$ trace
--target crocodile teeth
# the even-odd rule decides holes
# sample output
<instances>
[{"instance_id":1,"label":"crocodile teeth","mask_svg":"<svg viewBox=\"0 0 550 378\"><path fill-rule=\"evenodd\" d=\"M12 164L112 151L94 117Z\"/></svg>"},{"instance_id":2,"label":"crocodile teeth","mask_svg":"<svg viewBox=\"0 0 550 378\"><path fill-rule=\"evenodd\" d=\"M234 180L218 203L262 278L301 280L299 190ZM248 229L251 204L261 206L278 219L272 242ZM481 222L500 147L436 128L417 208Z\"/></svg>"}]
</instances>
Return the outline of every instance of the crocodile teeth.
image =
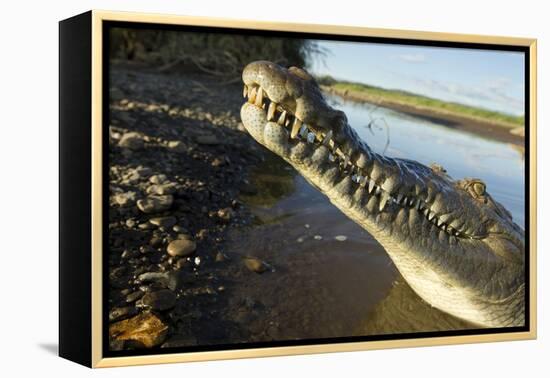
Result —
<instances>
[{"instance_id":1,"label":"crocodile teeth","mask_svg":"<svg viewBox=\"0 0 550 378\"><path fill-rule=\"evenodd\" d=\"M443 224L443 220L440 218L438 218L437 222L437 226L439 227Z\"/></svg>"},{"instance_id":2,"label":"crocodile teeth","mask_svg":"<svg viewBox=\"0 0 550 378\"><path fill-rule=\"evenodd\" d=\"M249 97L248 102L253 103L255 102L256 95L256 91L257 91L255 87L254 87L249 90Z\"/></svg>"},{"instance_id":3,"label":"crocodile teeth","mask_svg":"<svg viewBox=\"0 0 550 378\"><path fill-rule=\"evenodd\" d=\"M294 139L300 130L302 123L302 121L297 118L295 118L290 135L292 139Z\"/></svg>"},{"instance_id":4,"label":"crocodile teeth","mask_svg":"<svg viewBox=\"0 0 550 378\"><path fill-rule=\"evenodd\" d=\"M248 93L248 88L246 84L245 84L243 88L243 98L246 98Z\"/></svg>"},{"instance_id":5,"label":"crocodile teeth","mask_svg":"<svg viewBox=\"0 0 550 378\"><path fill-rule=\"evenodd\" d=\"M421 209L421 204L419 200L417 200L416 203L415 208L420 211Z\"/></svg>"},{"instance_id":6,"label":"crocodile teeth","mask_svg":"<svg viewBox=\"0 0 550 378\"><path fill-rule=\"evenodd\" d=\"M315 134L313 132L309 132L307 136L307 142L309 143L313 143L315 139Z\"/></svg>"},{"instance_id":7,"label":"crocodile teeth","mask_svg":"<svg viewBox=\"0 0 550 378\"><path fill-rule=\"evenodd\" d=\"M268 121L271 121L274 117L277 105L273 102L271 102L268 109L267 118Z\"/></svg>"},{"instance_id":8,"label":"crocodile teeth","mask_svg":"<svg viewBox=\"0 0 550 378\"><path fill-rule=\"evenodd\" d=\"M369 182L368 189L369 193L372 193L375 185L374 180L370 180Z\"/></svg>"},{"instance_id":9,"label":"crocodile teeth","mask_svg":"<svg viewBox=\"0 0 550 378\"><path fill-rule=\"evenodd\" d=\"M401 203L403 199L403 195L399 193L397 196L396 201L397 203Z\"/></svg>"},{"instance_id":10,"label":"crocodile teeth","mask_svg":"<svg viewBox=\"0 0 550 378\"><path fill-rule=\"evenodd\" d=\"M332 130L329 130L325 136L322 142L323 145L328 146L333 134Z\"/></svg>"},{"instance_id":11,"label":"crocodile teeth","mask_svg":"<svg viewBox=\"0 0 550 378\"><path fill-rule=\"evenodd\" d=\"M263 103L263 91L262 87L259 87L256 97L255 101L255 105L261 107Z\"/></svg>"},{"instance_id":12,"label":"crocodile teeth","mask_svg":"<svg viewBox=\"0 0 550 378\"><path fill-rule=\"evenodd\" d=\"M349 155L346 155L344 159L343 165L345 169L349 163L350 159Z\"/></svg>"},{"instance_id":13,"label":"crocodile teeth","mask_svg":"<svg viewBox=\"0 0 550 378\"><path fill-rule=\"evenodd\" d=\"M379 211L381 211L385 208L386 204L388 201L390 197L388 193L387 192L383 192L383 193L380 200L379 207Z\"/></svg>"},{"instance_id":14,"label":"crocodile teeth","mask_svg":"<svg viewBox=\"0 0 550 378\"><path fill-rule=\"evenodd\" d=\"M284 124L287 113L286 111L283 111L280 116L277 122L279 125L283 126Z\"/></svg>"},{"instance_id":15,"label":"crocodile teeth","mask_svg":"<svg viewBox=\"0 0 550 378\"><path fill-rule=\"evenodd\" d=\"M367 185L368 179L366 176L364 177L362 177L362 181L360 182L360 186L363 188Z\"/></svg>"},{"instance_id":16,"label":"crocodile teeth","mask_svg":"<svg viewBox=\"0 0 550 378\"><path fill-rule=\"evenodd\" d=\"M435 217L435 213L431 212L429 212L428 215L428 220L430 220L430 221Z\"/></svg>"}]
</instances>

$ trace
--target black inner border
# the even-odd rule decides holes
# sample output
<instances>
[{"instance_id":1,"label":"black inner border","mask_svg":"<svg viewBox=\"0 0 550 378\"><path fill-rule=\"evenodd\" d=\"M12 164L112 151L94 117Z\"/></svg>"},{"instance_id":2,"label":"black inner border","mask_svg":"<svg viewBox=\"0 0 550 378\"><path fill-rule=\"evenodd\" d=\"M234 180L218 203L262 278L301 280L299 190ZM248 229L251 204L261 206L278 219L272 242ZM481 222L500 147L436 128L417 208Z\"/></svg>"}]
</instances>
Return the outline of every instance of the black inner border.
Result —
<instances>
[{"instance_id":1,"label":"black inner border","mask_svg":"<svg viewBox=\"0 0 550 378\"><path fill-rule=\"evenodd\" d=\"M103 196L102 200L103 210L103 254L107 254L109 250L108 235L109 203L108 199L109 185L107 180L109 169L109 140L105 125L109 125L109 88L110 66L109 61L110 43L109 32L111 28L124 28L216 33L292 38L312 39L421 46L461 48L524 53L525 91L525 168L525 230L527 237L525 255L525 325L521 327L492 328L469 330L423 332L404 334L395 334L297 340L209 345L148 350L110 351L108 339L108 278L108 259L103 257L102 266L103 291L102 296L103 308L102 357L118 357L197 352L261 348L323 344L424 338L520 332L528 332L530 328L530 262L529 258L530 244L529 236L530 212L530 96L530 55L528 46L512 46L493 44L450 42L379 37L352 36L315 33L257 30L233 28L184 25L173 25L149 23L114 21L102 21L103 60L102 97L103 112L102 116L103 170Z\"/></svg>"}]
</instances>

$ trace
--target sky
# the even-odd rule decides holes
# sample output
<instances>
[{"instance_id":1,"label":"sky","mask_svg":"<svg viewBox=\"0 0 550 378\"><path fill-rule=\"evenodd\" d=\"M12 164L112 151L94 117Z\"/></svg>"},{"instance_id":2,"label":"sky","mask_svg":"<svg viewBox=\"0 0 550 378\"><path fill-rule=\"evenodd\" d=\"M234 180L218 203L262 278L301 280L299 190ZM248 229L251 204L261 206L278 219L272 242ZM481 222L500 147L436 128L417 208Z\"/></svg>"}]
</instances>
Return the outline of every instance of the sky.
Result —
<instances>
[{"instance_id":1,"label":"sky","mask_svg":"<svg viewBox=\"0 0 550 378\"><path fill-rule=\"evenodd\" d=\"M452 101L515 115L524 115L524 54L520 52L508 52L488 50L380 44L359 42L317 41L319 46L327 52L323 59L316 59L310 68L313 73L319 75L327 74L338 79L343 79L391 89L400 89L447 101Z\"/></svg>"}]
</instances>

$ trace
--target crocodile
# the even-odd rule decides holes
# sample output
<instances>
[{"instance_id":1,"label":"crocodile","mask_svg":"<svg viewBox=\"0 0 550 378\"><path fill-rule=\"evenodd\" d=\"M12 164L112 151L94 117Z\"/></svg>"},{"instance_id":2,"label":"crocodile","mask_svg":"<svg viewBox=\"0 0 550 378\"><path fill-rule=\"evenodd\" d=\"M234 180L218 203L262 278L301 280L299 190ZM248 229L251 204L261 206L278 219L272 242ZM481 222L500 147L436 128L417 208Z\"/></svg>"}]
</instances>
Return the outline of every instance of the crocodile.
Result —
<instances>
[{"instance_id":1,"label":"crocodile","mask_svg":"<svg viewBox=\"0 0 550 378\"><path fill-rule=\"evenodd\" d=\"M525 251L524 230L513 221L511 213L491 196L482 180L474 178L453 180L443 167L435 164L428 167L414 160L388 157L374 152L349 124L345 113L330 106L312 75L298 67L285 68L268 61L254 61L245 67L242 74L244 103L240 112L243 126L255 140L285 160L312 185L321 192L344 214L362 227L380 243L410 287L424 300L433 307L478 326L487 328L520 327L525 325Z\"/></svg>"}]
</instances>

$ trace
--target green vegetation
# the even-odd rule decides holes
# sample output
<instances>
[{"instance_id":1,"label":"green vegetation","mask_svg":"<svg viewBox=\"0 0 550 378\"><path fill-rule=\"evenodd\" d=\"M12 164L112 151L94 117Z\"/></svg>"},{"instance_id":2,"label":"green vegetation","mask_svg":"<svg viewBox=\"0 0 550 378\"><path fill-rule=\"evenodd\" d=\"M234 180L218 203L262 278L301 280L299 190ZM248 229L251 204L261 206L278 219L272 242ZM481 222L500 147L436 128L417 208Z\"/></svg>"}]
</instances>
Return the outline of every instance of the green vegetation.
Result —
<instances>
[{"instance_id":1,"label":"green vegetation","mask_svg":"<svg viewBox=\"0 0 550 378\"><path fill-rule=\"evenodd\" d=\"M516 116L504 113L466 105L453 102L448 102L404 91L386 89L365 84L345 81L340 81L328 76L323 76L316 79L321 85L327 87L338 94L361 101L384 104L391 106L392 104L396 105L407 106L436 113L453 115L492 123L499 126L510 128L515 128L524 126L524 116Z\"/></svg>"}]
</instances>

